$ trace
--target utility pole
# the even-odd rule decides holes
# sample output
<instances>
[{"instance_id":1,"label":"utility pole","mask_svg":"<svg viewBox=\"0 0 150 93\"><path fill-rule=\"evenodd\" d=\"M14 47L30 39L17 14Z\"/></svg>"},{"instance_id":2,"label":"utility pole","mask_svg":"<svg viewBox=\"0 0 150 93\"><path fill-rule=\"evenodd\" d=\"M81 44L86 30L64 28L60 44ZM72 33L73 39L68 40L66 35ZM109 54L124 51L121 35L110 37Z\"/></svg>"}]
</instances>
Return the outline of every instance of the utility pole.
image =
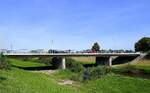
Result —
<instances>
[{"instance_id":1,"label":"utility pole","mask_svg":"<svg viewBox=\"0 0 150 93\"><path fill-rule=\"evenodd\" d=\"M51 40L51 48L53 54L53 40Z\"/></svg>"},{"instance_id":2,"label":"utility pole","mask_svg":"<svg viewBox=\"0 0 150 93\"><path fill-rule=\"evenodd\" d=\"M13 52L13 45L11 43L10 47L10 51Z\"/></svg>"}]
</instances>

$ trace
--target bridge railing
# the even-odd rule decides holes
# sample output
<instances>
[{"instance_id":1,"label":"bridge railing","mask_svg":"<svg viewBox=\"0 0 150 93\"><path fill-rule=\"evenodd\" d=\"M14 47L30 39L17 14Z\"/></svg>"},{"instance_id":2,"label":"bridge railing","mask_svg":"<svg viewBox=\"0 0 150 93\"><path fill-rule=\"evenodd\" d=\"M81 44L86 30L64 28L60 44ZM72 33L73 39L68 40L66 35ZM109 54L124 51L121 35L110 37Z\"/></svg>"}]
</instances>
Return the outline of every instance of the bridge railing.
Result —
<instances>
[{"instance_id":1,"label":"bridge railing","mask_svg":"<svg viewBox=\"0 0 150 93\"><path fill-rule=\"evenodd\" d=\"M138 52L136 53L4 53L4 55L138 55L142 54Z\"/></svg>"}]
</instances>

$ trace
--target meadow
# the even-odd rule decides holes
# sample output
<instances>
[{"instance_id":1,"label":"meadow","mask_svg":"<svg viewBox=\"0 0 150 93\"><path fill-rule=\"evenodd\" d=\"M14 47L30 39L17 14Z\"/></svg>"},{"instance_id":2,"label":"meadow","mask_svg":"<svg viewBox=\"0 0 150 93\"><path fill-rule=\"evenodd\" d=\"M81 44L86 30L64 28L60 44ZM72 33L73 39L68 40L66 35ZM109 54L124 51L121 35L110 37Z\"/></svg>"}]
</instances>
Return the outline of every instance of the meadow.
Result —
<instances>
[{"instance_id":1,"label":"meadow","mask_svg":"<svg viewBox=\"0 0 150 93\"><path fill-rule=\"evenodd\" d=\"M14 67L13 66L11 70L0 70L0 93L149 93L150 87L150 79L146 79L135 77L130 77L121 75L113 74L113 73L98 79L88 81L84 82L75 81L71 84L67 84L63 85L59 84L59 81L64 80L69 80L70 78L71 77L75 75L75 74L67 70L58 70L54 73L48 74L41 73L37 73L30 71L28 71ZM24 63L20 63L24 61L21 60L13 59L9 60L11 61L11 64L19 66L34 66L32 67L39 66L45 66L41 63L37 63L28 61L25 61Z\"/></svg>"}]
</instances>

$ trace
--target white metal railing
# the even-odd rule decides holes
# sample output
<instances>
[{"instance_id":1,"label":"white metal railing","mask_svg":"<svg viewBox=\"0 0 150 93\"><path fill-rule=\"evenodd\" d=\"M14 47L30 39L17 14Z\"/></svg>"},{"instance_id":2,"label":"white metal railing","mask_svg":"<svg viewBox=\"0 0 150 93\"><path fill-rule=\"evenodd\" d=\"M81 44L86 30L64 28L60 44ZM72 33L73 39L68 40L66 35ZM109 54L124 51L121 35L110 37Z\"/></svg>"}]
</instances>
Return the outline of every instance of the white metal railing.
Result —
<instances>
[{"instance_id":1,"label":"white metal railing","mask_svg":"<svg viewBox=\"0 0 150 93\"><path fill-rule=\"evenodd\" d=\"M4 53L4 55L139 55L142 53Z\"/></svg>"}]
</instances>

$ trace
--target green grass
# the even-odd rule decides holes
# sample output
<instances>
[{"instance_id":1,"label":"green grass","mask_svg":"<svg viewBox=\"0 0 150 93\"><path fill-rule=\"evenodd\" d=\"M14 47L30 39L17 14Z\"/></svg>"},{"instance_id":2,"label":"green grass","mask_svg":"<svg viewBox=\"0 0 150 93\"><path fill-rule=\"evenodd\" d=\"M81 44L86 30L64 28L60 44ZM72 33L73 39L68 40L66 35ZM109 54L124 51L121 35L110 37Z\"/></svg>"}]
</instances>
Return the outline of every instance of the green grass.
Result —
<instances>
[{"instance_id":1,"label":"green grass","mask_svg":"<svg viewBox=\"0 0 150 93\"><path fill-rule=\"evenodd\" d=\"M65 86L59 85L52 79L54 78L51 78L43 74L34 73L25 71L24 70L16 69L11 69L13 70L9 71L0 70L0 77L4 78L6 79L0 80L0 93L61 93L59 92L64 93L81 93L80 90L78 90L75 88L69 86Z\"/></svg>"},{"instance_id":2,"label":"green grass","mask_svg":"<svg viewBox=\"0 0 150 93\"><path fill-rule=\"evenodd\" d=\"M87 89L88 89L88 93L149 93L150 87L150 80L146 80L137 78L126 77L122 76L110 75L112 76L107 76L101 79L96 80L88 82L86 85Z\"/></svg>"},{"instance_id":3,"label":"green grass","mask_svg":"<svg viewBox=\"0 0 150 93\"><path fill-rule=\"evenodd\" d=\"M12 70L0 70L0 93L149 93L150 87L150 79L145 79L132 77L120 76L113 74L108 75L102 78L96 80L92 80L87 82L77 82L78 85L60 85L58 84L58 80L63 79L68 79L72 78L72 77L77 74L71 72L67 70L59 71L55 73L48 75L40 73L37 73L31 72L16 68L13 67ZM18 66L24 66L23 62L21 65L21 63L22 61L14 59L9 61ZM32 65L26 64L25 66L35 66L32 63ZM39 64L38 65L36 64L37 67Z\"/></svg>"},{"instance_id":4,"label":"green grass","mask_svg":"<svg viewBox=\"0 0 150 93\"><path fill-rule=\"evenodd\" d=\"M143 60L139 61L139 62L134 64L135 67L136 65L136 68L144 70L150 73L150 60Z\"/></svg>"},{"instance_id":5,"label":"green grass","mask_svg":"<svg viewBox=\"0 0 150 93\"><path fill-rule=\"evenodd\" d=\"M150 74L150 60L140 60L140 61L133 64L128 63L124 64L118 65L116 67L121 69L122 68L130 66L132 66L136 69L143 71Z\"/></svg>"},{"instance_id":6,"label":"green grass","mask_svg":"<svg viewBox=\"0 0 150 93\"><path fill-rule=\"evenodd\" d=\"M56 74L55 78L52 77L54 76L37 73L28 72L26 71L14 68L10 71L0 70L0 77L5 79L0 79L0 93L149 93L150 87L150 80L146 79L134 78L121 76L111 75L105 77L100 79L94 80L88 82L82 83L78 83L81 85L78 87L70 85L61 85L57 84L57 79L60 79L62 75L58 76ZM67 71L66 74L63 76L67 76L64 78L67 78L69 73ZM58 73L60 73L59 71ZM65 73L64 71L63 73ZM53 75L55 75L54 73Z\"/></svg>"},{"instance_id":7,"label":"green grass","mask_svg":"<svg viewBox=\"0 0 150 93\"><path fill-rule=\"evenodd\" d=\"M61 70L63 71L59 71L56 73L51 74L51 77L57 79L55 80L60 79L67 79L79 82L82 81L82 73L74 73L69 70Z\"/></svg>"},{"instance_id":8,"label":"green grass","mask_svg":"<svg viewBox=\"0 0 150 93\"><path fill-rule=\"evenodd\" d=\"M44 66L48 66L46 64L42 63L35 62L29 61L25 61L17 59L9 59L11 65L19 67L35 67Z\"/></svg>"}]
</instances>

